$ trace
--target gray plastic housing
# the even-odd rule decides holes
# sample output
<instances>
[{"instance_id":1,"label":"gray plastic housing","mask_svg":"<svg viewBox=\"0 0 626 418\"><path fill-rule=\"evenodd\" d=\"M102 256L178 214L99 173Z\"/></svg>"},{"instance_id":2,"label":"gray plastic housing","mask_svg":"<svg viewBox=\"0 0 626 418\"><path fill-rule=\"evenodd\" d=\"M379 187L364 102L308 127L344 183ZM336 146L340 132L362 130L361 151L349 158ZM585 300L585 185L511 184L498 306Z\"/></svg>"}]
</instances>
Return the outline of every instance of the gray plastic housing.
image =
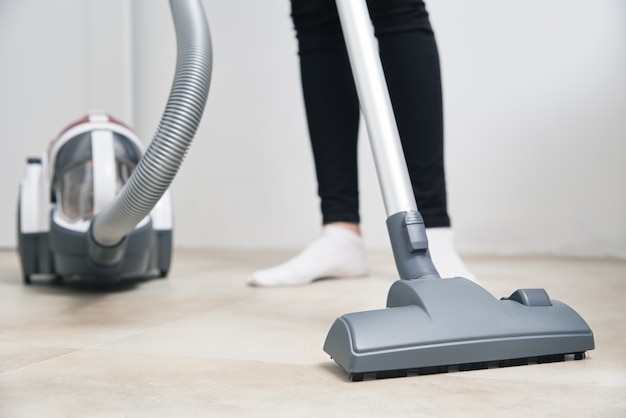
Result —
<instances>
[{"instance_id":1,"label":"gray plastic housing","mask_svg":"<svg viewBox=\"0 0 626 418\"><path fill-rule=\"evenodd\" d=\"M137 229L127 236L124 242L126 249L123 256L104 264L94 261L91 252L90 244L87 234L67 229L52 222L50 233L25 234L18 231L18 250L22 266L24 283L29 283L38 276L46 276L59 277L69 281L75 280L96 281L100 283L110 283L125 280L142 280L151 278L166 277L170 269L173 239L171 230L155 230L150 223Z\"/></svg>"},{"instance_id":2,"label":"gray plastic housing","mask_svg":"<svg viewBox=\"0 0 626 418\"><path fill-rule=\"evenodd\" d=\"M335 321L326 338L324 349L343 369L352 374L396 370L402 370L568 354L578 354L594 348L593 333L585 321L570 307L558 301L550 301L543 289L520 289L509 298L498 300L480 286L464 278L429 279L401 280L394 283L388 293L387 309L345 314Z\"/></svg>"}]
</instances>

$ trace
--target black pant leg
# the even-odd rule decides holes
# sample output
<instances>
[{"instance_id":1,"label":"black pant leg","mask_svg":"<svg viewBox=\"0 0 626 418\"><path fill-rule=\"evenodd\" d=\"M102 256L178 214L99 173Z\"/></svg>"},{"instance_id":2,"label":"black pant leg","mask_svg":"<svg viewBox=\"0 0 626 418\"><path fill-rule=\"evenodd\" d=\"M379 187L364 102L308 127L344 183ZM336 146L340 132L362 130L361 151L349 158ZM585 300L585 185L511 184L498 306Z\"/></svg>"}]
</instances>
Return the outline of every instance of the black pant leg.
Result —
<instances>
[{"instance_id":1,"label":"black pant leg","mask_svg":"<svg viewBox=\"0 0 626 418\"><path fill-rule=\"evenodd\" d=\"M446 188L444 166L443 111L439 57L435 39L423 0L367 0L379 45L381 58L416 200L427 227L443 227L451 225L447 210Z\"/></svg>"},{"instance_id":2,"label":"black pant leg","mask_svg":"<svg viewBox=\"0 0 626 418\"><path fill-rule=\"evenodd\" d=\"M445 176L443 162L443 117L440 72L437 48L423 1L409 0L367 0L375 27L388 86L417 203L428 227L450 226L447 211ZM358 102L334 1L330 0L292 0L292 15L298 36L302 83L310 135L314 155L324 223L338 221L359 222L356 143L359 117Z\"/></svg>"},{"instance_id":3,"label":"black pant leg","mask_svg":"<svg viewBox=\"0 0 626 418\"><path fill-rule=\"evenodd\" d=\"M335 4L333 0L292 0L292 16L298 37L301 78L310 137L315 163L322 214L324 223L337 222L359 222L357 158L357 143L359 119L359 105Z\"/></svg>"}]
</instances>

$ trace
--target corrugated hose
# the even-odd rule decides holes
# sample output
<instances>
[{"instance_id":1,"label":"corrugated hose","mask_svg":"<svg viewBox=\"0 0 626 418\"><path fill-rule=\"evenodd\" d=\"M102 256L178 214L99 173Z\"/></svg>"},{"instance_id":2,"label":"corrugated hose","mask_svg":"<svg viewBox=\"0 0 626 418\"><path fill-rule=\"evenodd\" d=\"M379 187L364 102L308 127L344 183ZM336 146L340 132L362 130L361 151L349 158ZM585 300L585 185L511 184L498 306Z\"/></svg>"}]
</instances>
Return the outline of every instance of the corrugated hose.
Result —
<instances>
[{"instance_id":1,"label":"corrugated hose","mask_svg":"<svg viewBox=\"0 0 626 418\"><path fill-rule=\"evenodd\" d=\"M175 28L177 43L177 60L174 80L166 106L157 130L151 143L132 175L113 201L92 219L91 236L95 244L104 247L115 247L148 215L169 187L180 167L197 130L203 113L208 94L212 67L212 48L208 24L200 0L169 0Z\"/></svg>"}]
</instances>

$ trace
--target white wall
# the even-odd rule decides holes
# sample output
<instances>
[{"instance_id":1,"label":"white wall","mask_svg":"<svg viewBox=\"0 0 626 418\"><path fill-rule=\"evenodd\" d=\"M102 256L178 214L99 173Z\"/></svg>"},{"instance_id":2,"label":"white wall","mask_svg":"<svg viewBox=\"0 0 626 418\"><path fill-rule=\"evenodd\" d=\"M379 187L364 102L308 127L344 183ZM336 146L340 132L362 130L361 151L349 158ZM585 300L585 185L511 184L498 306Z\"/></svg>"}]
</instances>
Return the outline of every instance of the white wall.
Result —
<instances>
[{"instance_id":1,"label":"white wall","mask_svg":"<svg viewBox=\"0 0 626 418\"><path fill-rule=\"evenodd\" d=\"M301 101L295 42L291 27L288 1L258 2L204 1L213 38L214 67L209 100L201 126L185 162L172 188L175 202L176 244L185 246L266 247L298 247L315 237L320 227L312 162ZM174 70L175 48L173 30L167 2L134 1L136 84L136 127L140 135L146 138L152 135L164 108Z\"/></svg>"},{"instance_id":2,"label":"white wall","mask_svg":"<svg viewBox=\"0 0 626 418\"><path fill-rule=\"evenodd\" d=\"M447 123L447 157L450 179L450 196L460 247L471 252L586 254L626 256L626 117L626 3L618 0L582 1L490 1L466 2L460 0L451 2L431 2L432 13L442 52Z\"/></svg>"},{"instance_id":3,"label":"white wall","mask_svg":"<svg viewBox=\"0 0 626 418\"><path fill-rule=\"evenodd\" d=\"M450 207L460 250L467 253L539 253L626 257L626 164L626 118L626 3L619 0L479 1L428 2L439 43L443 69L447 141L446 146ZM320 220L313 169L300 92L296 47L287 0L267 2L204 0L214 39L214 72L209 101L199 133L173 187L176 222L176 245L197 247L300 248L316 236ZM48 2L41 0L7 0L0 2L0 112L10 151L1 154L2 192L7 195L0 219L0 246L14 246L14 201L25 155L42 153L48 140L66 124L91 107L103 108L133 124L146 142L151 138L165 103L174 68L174 35L166 1L143 0L110 2L106 0ZM365 134L360 149L363 227L369 247L387 247L383 208ZM99 14L110 18L96 30L85 22L101 22ZM87 45L99 45L97 53ZM131 49L133 60L126 63Z\"/></svg>"},{"instance_id":4,"label":"white wall","mask_svg":"<svg viewBox=\"0 0 626 418\"><path fill-rule=\"evenodd\" d=\"M25 161L28 156L41 156L47 148L49 142L69 123L83 116L90 109L103 109L125 120L132 120L132 103L130 57L130 10L127 0L57 0L53 2L40 0L0 0L0 139L3 149L0 153L0 192L3 197L0 206L0 247L11 247L15 245L17 200L19 183L24 173Z\"/></svg>"}]
</instances>

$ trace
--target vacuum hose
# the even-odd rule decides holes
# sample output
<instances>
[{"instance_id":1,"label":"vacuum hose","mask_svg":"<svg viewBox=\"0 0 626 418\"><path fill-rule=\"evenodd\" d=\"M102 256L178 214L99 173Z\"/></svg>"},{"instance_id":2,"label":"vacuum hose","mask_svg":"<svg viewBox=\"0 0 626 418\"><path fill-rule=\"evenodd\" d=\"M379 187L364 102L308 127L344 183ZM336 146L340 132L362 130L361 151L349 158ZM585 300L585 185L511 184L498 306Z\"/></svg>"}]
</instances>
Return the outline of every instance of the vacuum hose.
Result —
<instances>
[{"instance_id":1,"label":"vacuum hose","mask_svg":"<svg viewBox=\"0 0 626 418\"><path fill-rule=\"evenodd\" d=\"M108 252L120 245L126 235L133 231L137 224L150 213L172 182L195 135L203 113L208 94L211 76L212 62L211 40L208 25L200 0L169 0L176 32L177 44L177 60L174 80L165 110L151 144L130 178L115 199L92 220L89 244L97 261L108 264L113 262L122 255Z\"/></svg>"}]
</instances>

